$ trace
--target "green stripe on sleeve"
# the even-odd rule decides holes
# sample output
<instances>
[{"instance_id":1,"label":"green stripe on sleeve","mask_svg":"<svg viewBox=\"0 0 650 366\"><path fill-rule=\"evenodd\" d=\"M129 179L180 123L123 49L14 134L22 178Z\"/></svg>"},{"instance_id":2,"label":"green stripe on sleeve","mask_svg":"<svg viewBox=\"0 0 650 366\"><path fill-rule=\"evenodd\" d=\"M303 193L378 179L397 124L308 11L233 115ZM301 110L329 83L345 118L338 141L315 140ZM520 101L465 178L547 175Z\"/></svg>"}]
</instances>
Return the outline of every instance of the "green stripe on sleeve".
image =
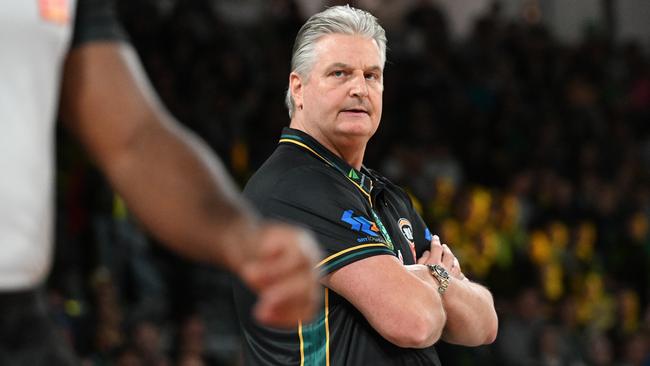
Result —
<instances>
[{"instance_id":1,"label":"green stripe on sleeve","mask_svg":"<svg viewBox=\"0 0 650 366\"><path fill-rule=\"evenodd\" d=\"M303 324L302 328L302 332L304 352L304 366L326 366L327 348L326 350L327 341L325 313L328 309L323 308L323 311L318 314L318 318L314 321L308 324Z\"/></svg>"}]
</instances>

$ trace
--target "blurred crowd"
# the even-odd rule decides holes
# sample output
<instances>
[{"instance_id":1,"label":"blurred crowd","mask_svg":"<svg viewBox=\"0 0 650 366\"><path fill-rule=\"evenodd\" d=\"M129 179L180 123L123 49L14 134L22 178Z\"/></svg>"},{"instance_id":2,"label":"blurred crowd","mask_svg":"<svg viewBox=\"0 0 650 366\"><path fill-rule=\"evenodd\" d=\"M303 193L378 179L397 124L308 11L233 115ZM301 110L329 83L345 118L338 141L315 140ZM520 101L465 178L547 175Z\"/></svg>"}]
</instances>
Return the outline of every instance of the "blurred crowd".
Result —
<instances>
[{"instance_id":1,"label":"blurred crowd","mask_svg":"<svg viewBox=\"0 0 650 366\"><path fill-rule=\"evenodd\" d=\"M535 18L505 19L497 4L477 19L469 37L452 41L443 11L422 0L387 30L389 51L385 75L384 112L379 132L370 142L365 163L407 189L432 231L438 233L459 258L466 275L492 289L500 318L499 337L494 345L470 349L441 344L438 348L445 365L650 365L650 57L639 42L616 43L608 29L587 28L581 42L565 45ZM237 365L239 361L237 323L229 296L229 275L209 266L186 261L166 251L143 232L124 205L63 130L58 137L66 142L58 152L57 257L48 286L52 315L86 365ZM226 12L213 1L120 1L119 14L154 86L171 113L205 139L224 160L233 176L242 185L273 150L281 129L289 120L284 102L293 39L304 18L294 0L263 1L243 14Z\"/></svg>"}]
</instances>

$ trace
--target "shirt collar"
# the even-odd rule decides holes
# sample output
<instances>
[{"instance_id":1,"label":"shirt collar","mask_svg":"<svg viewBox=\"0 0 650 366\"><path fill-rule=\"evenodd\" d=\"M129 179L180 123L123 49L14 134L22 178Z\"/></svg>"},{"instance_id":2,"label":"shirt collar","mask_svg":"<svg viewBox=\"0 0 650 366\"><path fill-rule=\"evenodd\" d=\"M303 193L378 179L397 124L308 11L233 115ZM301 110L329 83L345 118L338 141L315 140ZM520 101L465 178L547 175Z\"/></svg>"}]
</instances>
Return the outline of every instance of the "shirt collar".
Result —
<instances>
[{"instance_id":1,"label":"shirt collar","mask_svg":"<svg viewBox=\"0 0 650 366\"><path fill-rule=\"evenodd\" d=\"M278 144L292 144L300 147L308 151L334 168L353 183L367 195L369 196L372 189L372 180L369 175L365 174L351 166L345 161L326 148L309 135L300 130L284 127Z\"/></svg>"}]
</instances>

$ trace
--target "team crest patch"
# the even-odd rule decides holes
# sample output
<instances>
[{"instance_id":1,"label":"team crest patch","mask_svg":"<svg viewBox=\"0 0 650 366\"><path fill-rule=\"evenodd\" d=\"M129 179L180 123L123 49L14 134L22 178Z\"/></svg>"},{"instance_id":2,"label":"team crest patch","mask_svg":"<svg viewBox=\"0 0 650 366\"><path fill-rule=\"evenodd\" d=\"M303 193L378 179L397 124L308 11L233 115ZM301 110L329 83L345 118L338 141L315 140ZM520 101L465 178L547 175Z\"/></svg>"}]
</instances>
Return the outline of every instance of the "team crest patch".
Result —
<instances>
[{"instance_id":1,"label":"team crest patch","mask_svg":"<svg viewBox=\"0 0 650 366\"><path fill-rule=\"evenodd\" d=\"M414 260L416 259L415 245L414 241L413 228L409 220L405 218L400 218L398 221L398 226L401 232L407 240L409 244Z\"/></svg>"},{"instance_id":2,"label":"team crest patch","mask_svg":"<svg viewBox=\"0 0 650 366\"><path fill-rule=\"evenodd\" d=\"M49 22L60 24L65 24L69 23L70 19L70 9L68 0L38 0L39 11L41 18Z\"/></svg>"}]
</instances>

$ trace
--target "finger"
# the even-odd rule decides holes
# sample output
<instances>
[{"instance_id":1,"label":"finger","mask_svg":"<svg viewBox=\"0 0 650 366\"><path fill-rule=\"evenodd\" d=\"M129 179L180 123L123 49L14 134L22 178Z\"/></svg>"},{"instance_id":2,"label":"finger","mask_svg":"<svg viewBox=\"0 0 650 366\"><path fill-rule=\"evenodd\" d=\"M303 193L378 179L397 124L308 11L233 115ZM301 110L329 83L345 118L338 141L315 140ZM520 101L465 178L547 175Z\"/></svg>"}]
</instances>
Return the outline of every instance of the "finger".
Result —
<instances>
[{"instance_id":1,"label":"finger","mask_svg":"<svg viewBox=\"0 0 650 366\"><path fill-rule=\"evenodd\" d=\"M462 273L459 262L458 262L457 258L454 258L454 260L449 271L449 272L453 277L457 278L461 278L462 274Z\"/></svg>"},{"instance_id":2,"label":"finger","mask_svg":"<svg viewBox=\"0 0 650 366\"><path fill-rule=\"evenodd\" d=\"M241 267L243 267L240 272L240 276L243 282L252 290L256 292L260 290L263 286L263 268L257 264L258 262L249 261Z\"/></svg>"},{"instance_id":3,"label":"finger","mask_svg":"<svg viewBox=\"0 0 650 366\"><path fill-rule=\"evenodd\" d=\"M464 276L462 272L462 269L459 262L457 258L455 258L454 261L454 274L459 278L464 278Z\"/></svg>"},{"instance_id":4,"label":"finger","mask_svg":"<svg viewBox=\"0 0 650 366\"><path fill-rule=\"evenodd\" d=\"M427 250L428 251L424 251L421 256L417 261L417 264L426 264L429 259L430 256L430 252Z\"/></svg>"},{"instance_id":5,"label":"finger","mask_svg":"<svg viewBox=\"0 0 650 366\"><path fill-rule=\"evenodd\" d=\"M315 265L319 258L319 249L313 236L308 231L284 224L273 223L264 225L259 232L258 239L262 244L260 246L258 256L262 258L275 256L281 251L285 249L287 245L293 246L294 248L298 246L304 253L308 253L309 258ZM288 241L293 244L287 244Z\"/></svg>"},{"instance_id":6,"label":"finger","mask_svg":"<svg viewBox=\"0 0 650 366\"><path fill-rule=\"evenodd\" d=\"M262 261L283 255L282 253L289 247L298 247L298 231L288 226L274 224L272 225L266 225L260 230L258 238L258 251L256 260Z\"/></svg>"},{"instance_id":7,"label":"finger","mask_svg":"<svg viewBox=\"0 0 650 366\"><path fill-rule=\"evenodd\" d=\"M259 260L262 276L257 283L259 285L258 300L255 310L256 317L265 324L279 326L294 326L299 319L310 318L315 310L318 291L321 287L318 281L318 275L314 269L320 256L320 252L312 236L303 230L298 230L291 227L274 225L265 231L265 244L272 248L261 252L269 256L264 256ZM280 250L272 249L279 246Z\"/></svg>"},{"instance_id":8,"label":"finger","mask_svg":"<svg viewBox=\"0 0 650 366\"><path fill-rule=\"evenodd\" d=\"M429 262L433 264L437 264L441 263L442 258L443 248L437 235L434 235L431 242Z\"/></svg>"},{"instance_id":9,"label":"finger","mask_svg":"<svg viewBox=\"0 0 650 366\"><path fill-rule=\"evenodd\" d=\"M254 309L254 314L257 320L267 325L286 327L295 326L299 320L312 318L319 302L318 289L310 279L315 274L307 272L308 273L299 273L281 282L267 288L260 293L257 304Z\"/></svg>"},{"instance_id":10,"label":"finger","mask_svg":"<svg viewBox=\"0 0 650 366\"><path fill-rule=\"evenodd\" d=\"M307 271L315 267L319 252L312 237L304 231L288 227L281 226L277 227L271 227L265 230L261 238L260 249L260 254L247 269L245 273L246 279L254 288L259 289L263 288L283 279L284 277L289 276L298 271Z\"/></svg>"},{"instance_id":11,"label":"finger","mask_svg":"<svg viewBox=\"0 0 650 366\"><path fill-rule=\"evenodd\" d=\"M292 259L285 255L278 255L275 259L267 258L246 263L242 271L242 279L252 290L259 291L279 281L286 275L301 268L296 259ZM293 256L291 253L289 256Z\"/></svg>"},{"instance_id":12,"label":"finger","mask_svg":"<svg viewBox=\"0 0 650 366\"><path fill-rule=\"evenodd\" d=\"M310 268L310 262L307 258L306 253L300 252L298 248L291 245L287 245L276 256L263 258L259 261L258 266L263 271L258 271L255 279L258 286L263 287L271 285L282 280L286 277L291 276L296 272L305 271Z\"/></svg>"},{"instance_id":13,"label":"finger","mask_svg":"<svg viewBox=\"0 0 650 366\"><path fill-rule=\"evenodd\" d=\"M455 257L448 246L446 244L442 244L442 254L441 259L443 267L449 270L452 268L454 261Z\"/></svg>"}]
</instances>

